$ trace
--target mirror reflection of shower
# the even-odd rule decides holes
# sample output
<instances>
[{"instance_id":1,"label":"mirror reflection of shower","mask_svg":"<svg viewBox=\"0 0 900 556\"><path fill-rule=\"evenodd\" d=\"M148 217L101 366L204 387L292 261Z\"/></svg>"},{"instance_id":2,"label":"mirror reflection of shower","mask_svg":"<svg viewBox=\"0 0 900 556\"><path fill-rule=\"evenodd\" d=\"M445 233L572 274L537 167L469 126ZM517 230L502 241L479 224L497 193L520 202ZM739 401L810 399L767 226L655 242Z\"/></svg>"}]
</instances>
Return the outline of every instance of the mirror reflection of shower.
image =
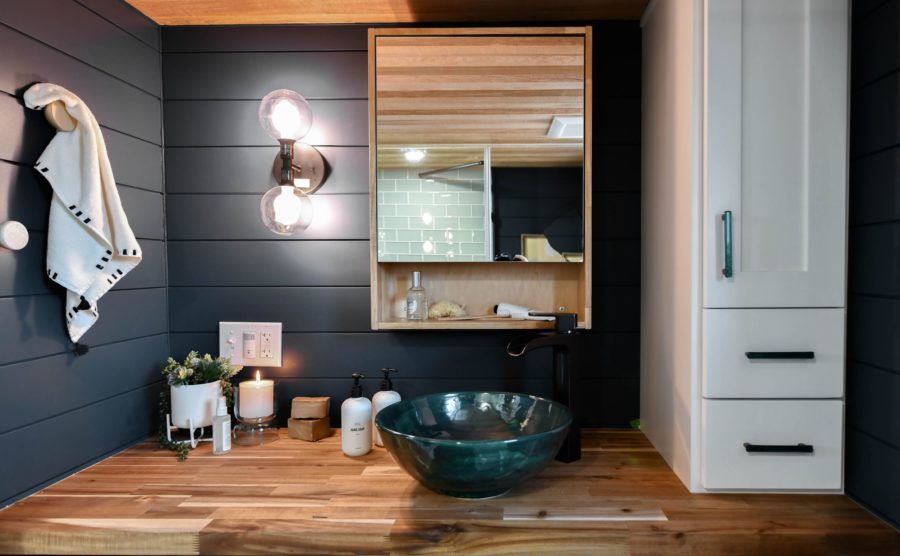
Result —
<instances>
[{"instance_id":1,"label":"mirror reflection of shower","mask_svg":"<svg viewBox=\"0 0 900 556\"><path fill-rule=\"evenodd\" d=\"M580 145L542 147L538 149L518 146L446 145L380 147L377 160L377 249L379 262L480 262L493 261L578 262L583 260L583 183Z\"/></svg>"}]
</instances>

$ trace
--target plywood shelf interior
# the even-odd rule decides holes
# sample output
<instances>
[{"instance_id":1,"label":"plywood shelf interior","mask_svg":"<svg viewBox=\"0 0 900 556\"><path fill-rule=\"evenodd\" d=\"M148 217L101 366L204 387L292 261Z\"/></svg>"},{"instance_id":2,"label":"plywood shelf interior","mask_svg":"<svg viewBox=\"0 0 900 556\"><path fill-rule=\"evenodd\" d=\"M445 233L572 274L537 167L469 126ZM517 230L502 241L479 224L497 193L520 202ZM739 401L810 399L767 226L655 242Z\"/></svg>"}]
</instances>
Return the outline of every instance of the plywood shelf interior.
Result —
<instances>
[{"instance_id":1,"label":"plywood shelf interior","mask_svg":"<svg viewBox=\"0 0 900 556\"><path fill-rule=\"evenodd\" d=\"M558 263L484 262L480 263L378 263L376 267L377 277L373 291L372 327L377 330L494 329L533 329L552 328L552 323L526 320L442 321L409 322L398 317L398 305L402 305L411 284L411 271L419 270L430 303L446 300L465 305L469 315L490 315L498 302L505 302L545 311L578 312L579 327L590 327L590 314L584 298L584 274L583 263Z\"/></svg>"},{"instance_id":2,"label":"plywood shelf interior","mask_svg":"<svg viewBox=\"0 0 900 556\"><path fill-rule=\"evenodd\" d=\"M387 29L377 28L369 29L369 137L370 227L371 325L373 330L449 330L542 329L553 328L547 321L508 320L440 321L409 322L400 317L398 306L404 302L411 280L410 273L415 270L422 272L422 281L430 303L446 300L465 305L469 315L489 315L497 303L507 302L543 311L577 312L579 328L591 328L592 231L591 162L592 84L592 40L590 27L522 28ZM379 37L408 37L417 35L467 38L480 35L546 36L559 35L583 37L584 51L584 195L584 263L468 262L378 262L377 257L377 200L376 189L378 137L377 128L376 41Z\"/></svg>"}]
</instances>

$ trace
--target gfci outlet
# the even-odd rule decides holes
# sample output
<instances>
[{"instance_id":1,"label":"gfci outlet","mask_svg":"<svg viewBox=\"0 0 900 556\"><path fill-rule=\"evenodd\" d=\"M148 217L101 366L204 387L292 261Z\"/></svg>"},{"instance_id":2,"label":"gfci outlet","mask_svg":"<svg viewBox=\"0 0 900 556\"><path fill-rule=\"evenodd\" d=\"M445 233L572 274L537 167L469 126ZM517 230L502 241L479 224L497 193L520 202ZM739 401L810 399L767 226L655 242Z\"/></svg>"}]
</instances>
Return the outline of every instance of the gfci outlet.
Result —
<instances>
[{"instance_id":1,"label":"gfci outlet","mask_svg":"<svg viewBox=\"0 0 900 556\"><path fill-rule=\"evenodd\" d=\"M277 367L282 365L282 323L223 322L219 322L219 355L230 359L233 364L246 366L269 367Z\"/></svg>"}]
</instances>

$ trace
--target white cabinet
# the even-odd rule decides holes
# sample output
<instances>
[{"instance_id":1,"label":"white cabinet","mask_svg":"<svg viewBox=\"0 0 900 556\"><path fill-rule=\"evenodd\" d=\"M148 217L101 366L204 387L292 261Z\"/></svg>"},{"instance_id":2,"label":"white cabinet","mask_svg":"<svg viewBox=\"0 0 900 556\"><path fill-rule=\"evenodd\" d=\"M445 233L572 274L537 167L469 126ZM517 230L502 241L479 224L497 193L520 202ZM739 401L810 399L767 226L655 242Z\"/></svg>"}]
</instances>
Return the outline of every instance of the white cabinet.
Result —
<instances>
[{"instance_id":1,"label":"white cabinet","mask_svg":"<svg viewBox=\"0 0 900 556\"><path fill-rule=\"evenodd\" d=\"M706 15L706 122L705 307L839 307L844 305L845 228L847 159L847 64L848 8L846 0L708 0ZM730 239L722 216L730 215ZM731 240L730 264L726 260L726 243ZM732 277L724 276L729 265Z\"/></svg>"},{"instance_id":2,"label":"white cabinet","mask_svg":"<svg viewBox=\"0 0 900 556\"><path fill-rule=\"evenodd\" d=\"M707 398L841 398L844 392L844 349L845 309L703 309L702 366L703 387L702 395Z\"/></svg>"},{"instance_id":3,"label":"white cabinet","mask_svg":"<svg viewBox=\"0 0 900 556\"><path fill-rule=\"evenodd\" d=\"M842 476L846 262L848 66L849 0L655 0L643 15L643 60L641 428L690 490L841 490Z\"/></svg>"},{"instance_id":4,"label":"white cabinet","mask_svg":"<svg viewBox=\"0 0 900 556\"><path fill-rule=\"evenodd\" d=\"M840 401L826 400L703 400L703 446L702 485L708 489L789 489L841 489L843 412L843 405Z\"/></svg>"}]
</instances>

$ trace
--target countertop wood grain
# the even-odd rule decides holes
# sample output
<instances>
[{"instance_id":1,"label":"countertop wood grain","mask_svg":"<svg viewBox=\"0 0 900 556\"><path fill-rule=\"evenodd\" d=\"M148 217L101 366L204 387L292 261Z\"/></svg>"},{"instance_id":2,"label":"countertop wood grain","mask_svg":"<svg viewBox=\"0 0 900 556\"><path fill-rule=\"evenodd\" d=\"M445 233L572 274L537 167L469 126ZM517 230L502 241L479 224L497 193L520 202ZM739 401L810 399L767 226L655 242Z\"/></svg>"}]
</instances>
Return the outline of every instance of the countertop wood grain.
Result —
<instances>
[{"instance_id":1,"label":"countertop wood grain","mask_svg":"<svg viewBox=\"0 0 900 556\"><path fill-rule=\"evenodd\" d=\"M584 458L573 464L552 463L538 478L500 498L480 501L456 500L427 491L397 467L382 448L356 459L341 454L339 433L313 444L291 439L283 431L278 441L259 447L236 446L227 456L213 456L207 443L197 448L184 463L149 440L66 479L0 512L0 553L85 554L600 554L629 555L686 554L792 554L900 554L900 535L844 496L752 494L690 495L639 431L584 430Z\"/></svg>"}]
</instances>

